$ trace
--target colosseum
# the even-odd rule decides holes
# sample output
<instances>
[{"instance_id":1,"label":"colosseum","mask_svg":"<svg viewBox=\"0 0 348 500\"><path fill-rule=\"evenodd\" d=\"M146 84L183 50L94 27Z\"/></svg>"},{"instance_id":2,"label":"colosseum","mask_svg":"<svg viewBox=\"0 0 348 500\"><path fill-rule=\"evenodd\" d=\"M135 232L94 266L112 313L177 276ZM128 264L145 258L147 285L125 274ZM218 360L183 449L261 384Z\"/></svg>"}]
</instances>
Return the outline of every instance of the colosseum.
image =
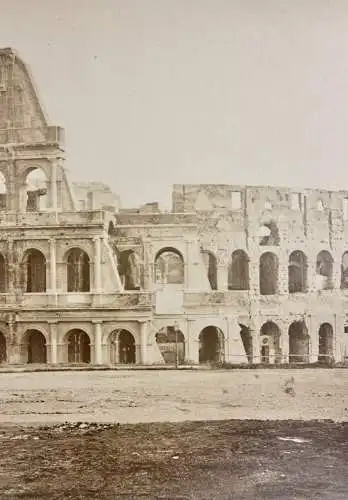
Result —
<instances>
[{"instance_id":1,"label":"colosseum","mask_svg":"<svg viewBox=\"0 0 348 500\"><path fill-rule=\"evenodd\" d=\"M102 183L71 183L65 165L64 130L48 123L28 68L11 48L0 49L0 305L0 362L15 365L26 363L116 365L122 364L169 365L273 363L322 363L343 362L348 355L348 191L337 191L232 185L173 185L171 211L161 211L155 202L132 209L122 209L118 196Z\"/></svg>"}]
</instances>

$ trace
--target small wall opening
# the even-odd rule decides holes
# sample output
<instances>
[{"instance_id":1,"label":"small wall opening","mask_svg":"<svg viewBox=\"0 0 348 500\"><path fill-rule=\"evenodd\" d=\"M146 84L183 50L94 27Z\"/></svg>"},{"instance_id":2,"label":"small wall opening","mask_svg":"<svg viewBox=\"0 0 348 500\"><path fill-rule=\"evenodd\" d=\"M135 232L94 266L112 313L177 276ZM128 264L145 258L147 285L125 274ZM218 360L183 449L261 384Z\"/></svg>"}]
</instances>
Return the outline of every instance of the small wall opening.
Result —
<instances>
[{"instance_id":1,"label":"small wall opening","mask_svg":"<svg viewBox=\"0 0 348 500\"><path fill-rule=\"evenodd\" d=\"M184 260L181 254L178 250L170 248L166 248L159 251L157 255L155 261L155 282L162 284L184 284Z\"/></svg>"},{"instance_id":2,"label":"small wall opening","mask_svg":"<svg viewBox=\"0 0 348 500\"><path fill-rule=\"evenodd\" d=\"M207 273L208 279L212 290L217 290L218 287L217 282L217 261L215 255L211 252L202 250L201 253L203 260Z\"/></svg>"},{"instance_id":3,"label":"small wall opening","mask_svg":"<svg viewBox=\"0 0 348 500\"><path fill-rule=\"evenodd\" d=\"M122 364L134 364L136 361L136 349L134 336L130 332L126 330L121 330L119 334L118 342L119 352L119 362Z\"/></svg>"},{"instance_id":4,"label":"small wall opening","mask_svg":"<svg viewBox=\"0 0 348 500\"><path fill-rule=\"evenodd\" d=\"M262 246L278 246L280 243L279 231L276 222L272 221L271 222L263 224L260 228L259 233L260 240L259 244Z\"/></svg>"},{"instance_id":5,"label":"small wall opening","mask_svg":"<svg viewBox=\"0 0 348 500\"><path fill-rule=\"evenodd\" d=\"M30 364L42 364L47 363L47 355L46 340L44 335L40 331L36 330L28 330L25 335L25 341L27 342L28 354L27 362Z\"/></svg>"},{"instance_id":6,"label":"small wall opening","mask_svg":"<svg viewBox=\"0 0 348 500\"><path fill-rule=\"evenodd\" d=\"M317 255L316 266L316 283L318 289L327 290L333 288L333 259L331 255L328 251L322 251Z\"/></svg>"},{"instance_id":7,"label":"small wall opening","mask_svg":"<svg viewBox=\"0 0 348 500\"><path fill-rule=\"evenodd\" d=\"M26 252L24 258L22 266L22 270L23 274L22 279L24 282L24 288L27 293L42 293L46 292L46 259L44 255L40 251L35 249L31 249Z\"/></svg>"},{"instance_id":8,"label":"small wall opening","mask_svg":"<svg viewBox=\"0 0 348 500\"><path fill-rule=\"evenodd\" d=\"M169 326L161 329L157 332L156 337L156 341L164 361L166 364L175 365L176 363L183 364L185 359L185 338L182 332L178 329L173 326Z\"/></svg>"},{"instance_id":9,"label":"small wall opening","mask_svg":"<svg viewBox=\"0 0 348 500\"><path fill-rule=\"evenodd\" d=\"M333 360L333 329L330 323L325 323L320 326L319 331L319 349L318 362L325 364L330 364Z\"/></svg>"},{"instance_id":10,"label":"small wall opening","mask_svg":"<svg viewBox=\"0 0 348 500\"><path fill-rule=\"evenodd\" d=\"M48 182L44 171L39 168L30 171L26 178L25 182L26 204L26 211L30 212L45 211L48 207Z\"/></svg>"},{"instance_id":11,"label":"small wall opening","mask_svg":"<svg viewBox=\"0 0 348 500\"><path fill-rule=\"evenodd\" d=\"M218 328L214 326L208 326L202 330L199 336L199 363L220 362L224 362L224 336L222 331Z\"/></svg>"},{"instance_id":12,"label":"small wall opening","mask_svg":"<svg viewBox=\"0 0 348 500\"><path fill-rule=\"evenodd\" d=\"M291 324L289 328L289 363L309 363L309 353L310 339L307 328L304 322L300 321L296 321Z\"/></svg>"},{"instance_id":13,"label":"small wall opening","mask_svg":"<svg viewBox=\"0 0 348 500\"><path fill-rule=\"evenodd\" d=\"M288 279L289 293L306 292L307 288L307 259L304 253L300 250L296 250L290 254L289 260L288 275Z\"/></svg>"},{"instance_id":14,"label":"small wall opening","mask_svg":"<svg viewBox=\"0 0 348 500\"><path fill-rule=\"evenodd\" d=\"M260 357L261 363L265 364L269 364L280 363L281 361L280 337L281 333L279 327L272 321L268 321L262 325L260 332L261 336L260 349Z\"/></svg>"},{"instance_id":15,"label":"small wall opening","mask_svg":"<svg viewBox=\"0 0 348 500\"><path fill-rule=\"evenodd\" d=\"M3 333L1 331L0 334L0 364L5 363L6 363L7 359L7 348L6 339Z\"/></svg>"},{"instance_id":16,"label":"small wall opening","mask_svg":"<svg viewBox=\"0 0 348 500\"><path fill-rule=\"evenodd\" d=\"M247 254L242 250L235 250L232 254L228 269L228 290L249 290L249 259Z\"/></svg>"},{"instance_id":17,"label":"small wall opening","mask_svg":"<svg viewBox=\"0 0 348 500\"><path fill-rule=\"evenodd\" d=\"M278 283L278 269L279 265L277 256L271 252L267 252L261 255L260 260L259 278L260 282L260 294L265 295L272 295L277 293Z\"/></svg>"},{"instance_id":18,"label":"small wall opening","mask_svg":"<svg viewBox=\"0 0 348 500\"><path fill-rule=\"evenodd\" d=\"M68 363L90 363L91 359L90 343L90 339L88 335L82 330L78 329L74 329L67 333L68 355Z\"/></svg>"},{"instance_id":19,"label":"small wall opening","mask_svg":"<svg viewBox=\"0 0 348 500\"><path fill-rule=\"evenodd\" d=\"M139 259L137 255L134 251L130 250L120 251L118 257L118 269L121 281L125 290L140 290L141 286L141 275Z\"/></svg>"},{"instance_id":20,"label":"small wall opening","mask_svg":"<svg viewBox=\"0 0 348 500\"><path fill-rule=\"evenodd\" d=\"M240 333L244 348L247 358L249 363L252 363L253 359L253 348L252 337L251 333L250 328L242 324L239 324L240 328L241 328Z\"/></svg>"},{"instance_id":21,"label":"small wall opening","mask_svg":"<svg viewBox=\"0 0 348 500\"><path fill-rule=\"evenodd\" d=\"M74 248L69 251L67 258L67 292L90 292L90 261L89 257L86 252L78 248Z\"/></svg>"}]
</instances>

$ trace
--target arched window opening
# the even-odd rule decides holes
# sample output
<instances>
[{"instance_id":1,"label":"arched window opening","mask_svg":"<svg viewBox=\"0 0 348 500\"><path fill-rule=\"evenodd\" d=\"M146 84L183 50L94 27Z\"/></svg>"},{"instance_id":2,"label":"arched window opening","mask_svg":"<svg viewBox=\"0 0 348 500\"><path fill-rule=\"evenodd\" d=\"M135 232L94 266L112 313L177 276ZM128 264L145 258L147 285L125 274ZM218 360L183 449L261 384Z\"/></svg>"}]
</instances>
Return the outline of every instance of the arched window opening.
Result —
<instances>
[{"instance_id":1,"label":"arched window opening","mask_svg":"<svg viewBox=\"0 0 348 500\"><path fill-rule=\"evenodd\" d=\"M212 290L217 290L217 262L216 258L214 254L208 251L202 251L201 253L206 269L209 282Z\"/></svg>"},{"instance_id":2,"label":"arched window opening","mask_svg":"<svg viewBox=\"0 0 348 500\"><path fill-rule=\"evenodd\" d=\"M178 329L174 326L167 326L169 327L164 327L159 330L156 335L156 342L165 363L170 365L183 364L185 359L185 339L183 333Z\"/></svg>"},{"instance_id":3,"label":"arched window opening","mask_svg":"<svg viewBox=\"0 0 348 500\"><path fill-rule=\"evenodd\" d=\"M317 255L316 268L316 274L317 288L324 290L333 289L333 259L330 253L326 251L322 251Z\"/></svg>"},{"instance_id":4,"label":"arched window opening","mask_svg":"<svg viewBox=\"0 0 348 500\"><path fill-rule=\"evenodd\" d=\"M7 279L6 274L6 264L4 256L1 253L0 255L0 293L5 293L6 291L6 285Z\"/></svg>"},{"instance_id":5,"label":"arched window opening","mask_svg":"<svg viewBox=\"0 0 348 500\"><path fill-rule=\"evenodd\" d=\"M307 286L307 259L302 251L297 250L292 252L289 258L288 276L289 284L288 282L289 289L289 293L306 292Z\"/></svg>"},{"instance_id":6,"label":"arched window opening","mask_svg":"<svg viewBox=\"0 0 348 500\"><path fill-rule=\"evenodd\" d=\"M0 171L0 211L6 211L7 207L7 190L6 181L4 176Z\"/></svg>"},{"instance_id":7,"label":"arched window opening","mask_svg":"<svg viewBox=\"0 0 348 500\"><path fill-rule=\"evenodd\" d=\"M222 331L218 328L214 326L208 326L202 330L199 336L199 363L218 363L224 361L224 336Z\"/></svg>"},{"instance_id":8,"label":"arched window opening","mask_svg":"<svg viewBox=\"0 0 348 500\"><path fill-rule=\"evenodd\" d=\"M7 350L6 339L3 333L1 331L0 334L0 364L5 363L6 363L7 359Z\"/></svg>"},{"instance_id":9,"label":"arched window opening","mask_svg":"<svg viewBox=\"0 0 348 500\"><path fill-rule=\"evenodd\" d=\"M258 243L262 246L278 246L280 243L279 231L276 222L272 221L268 223L264 223L260 228L259 233L260 243Z\"/></svg>"},{"instance_id":10,"label":"arched window opening","mask_svg":"<svg viewBox=\"0 0 348 500\"><path fill-rule=\"evenodd\" d=\"M348 287L348 252L345 252L342 257L341 268L341 288L343 289L347 289Z\"/></svg>"},{"instance_id":11,"label":"arched window opening","mask_svg":"<svg viewBox=\"0 0 348 500\"><path fill-rule=\"evenodd\" d=\"M25 339L28 345L28 355L27 362L30 364L42 364L47 363L47 353L46 340L44 335L40 331L36 330L28 330L25 335Z\"/></svg>"},{"instance_id":12,"label":"arched window opening","mask_svg":"<svg viewBox=\"0 0 348 500\"><path fill-rule=\"evenodd\" d=\"M310 340L307 328L304 322L300 321L295 321L290 325L289 330L289 363L309 363L309 350Z\"/></svg>"},{"instance_id":13,"label":"arched window opening","mask_svg":"<svg viewBox=\"0 0 348 500\"><path fill-rule=\"evenodd\" d=\"M134 364L136 361L136 349L134 336L130 332L126 330L121 330L119 334L118 340L119 354L119 362L123 364Z\"/></svg>"},{"instance_id":14,"label":"arched window opening","mask_svg":"<svg viewBox=\"0 0 348 500\"><path fill-rule=\"evenodd\" d=\"M108 227L108 236L110 237L115 236L116 231L115 228L114 223L111 221L110 220Z\"/></svg>"},{"instance_id":15,"label":"arched window opening","mask_svg":"<svg viewBox=\"0 0 348 500\"><path fill-rule=\"evenodd\" d=\"M260 269L259 273L260 285L260 294L265 295L271 295L276 294L278 286L278 259L276 255L270 252L266 252L260 256Z\"/></svg>"},{"instance_id":16,"label":"arched window opening","mask_svg":"<svg viewBox=\"0 0 348 500\"><path fill-rule=\"evenodd\" d=\"M26 211L31 212L42 211L48 209L48 182L44 171L39 168L34 168L36 169L30 171L26 178L25 184L26 198Z\"/></svg>"},{"instance_id":17,"label":"arched window opening","mask_svg":"<svg viewBox=\"0 0 348 500\"><path fill-rule=\"evenodd\" d=\"M162 284L184 284L184 261L182 255L175 249L162 249L157 255L155 261L155 282Z\"/></svg>"},{"instance_id":18,"label":"arched window opening","mask_svg":"<svg viewBox=\"0 0 348 500\"><path fill-rule=\"evenodd\" d=\"M91 359L90 343L90 339L88 335L82 330L74 329L67 333L68 355L68 363L90 363Z\"/></svg>"},{"instance_id":19,"label":"arched window opening","mask_svg":"<svg viewBox=\"0 0 348 500\"><path fill-rule=\"evenodd\" d=\"M319 349L318 362L325 364L330 364L333 360L333 329L330 323L325 323L320 326L319 331Z\"/></svg>"},{"instance_id":20,"label":"arched window opening","mask_svg":"<svg viewBox=\"0 0 348 500\"><path fill-rule=\"evenodd\" d=\"M260 357L261 363L267 364L280 363L281 361L280 338L280 330L278 326L272 321L268 321L262 325L260 332L261 336Z\"/></svg>"},{"instance_id":21,"label":"arched window opening","mask_svg":"<svg viewBox=\"0 0 348 500\"><path fill-rule=\"evenodd\" d=\"M89 257L86 252L78 248L73 248L75 249L70 250L67 257L67 292L86 292L90 291L90 261Z\"/></svg>"},{"instance_id":22,"label":"arched window opening","mask_svg":"<svg viewBox=\"0 0 348 500\"><path fill-rule=\"evenodd\" d=\"M237 250L232 253L231 259L228 270L228 290L249 290L249 259L247 254L242 250Z\"/></svg>"},{"instance_id":23,"label":"arched window opening","mask_svg":"<svg viewBox=\"0 0 348 500\"><path fill-rule=\"evenodd\" d=\"M140 290L141 286L141 276L139 259L137 255L134 251L130 250L120 251L118 257L118 268L121 281L125 290Z\"/></svg>"},{"instance_id":24,"label":"arched window opening","mask_svg":"<svg viewBox=\"0 0 348 500\"><path fill-rule=\"evenodd\" d=\"M246 326L242 324L239 324L240 328L241 328L240 333L244 348L247 358L249 363L252 363L253 357L253 350L252 337L250 329Z\"/></svg>"},{"instance_id":25,"label":"arched window opening","mask_svg":"<svg viewBox=\"0 0 348 500\"><path fill-rule=\"evenodd\" d=\"M27 252L24 259L23 266L25 289L26 293L42 293L46 292L46 260L44 255L38 250L32 249Z\"/></svg>"}]
</instances>

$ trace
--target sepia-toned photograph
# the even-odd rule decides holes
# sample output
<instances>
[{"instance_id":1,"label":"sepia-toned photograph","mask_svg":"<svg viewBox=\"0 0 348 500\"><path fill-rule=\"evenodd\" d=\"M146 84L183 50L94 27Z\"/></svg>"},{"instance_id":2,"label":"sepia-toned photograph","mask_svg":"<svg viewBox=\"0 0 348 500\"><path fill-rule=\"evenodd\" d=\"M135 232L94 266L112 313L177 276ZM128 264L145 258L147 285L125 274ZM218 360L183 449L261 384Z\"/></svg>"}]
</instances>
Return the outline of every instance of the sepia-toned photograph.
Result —
<instances>
[{"instance_id":1,"label":"sepia-toned photograph","mask_svg":"<svg viewBox=\"0 0 348 500\"><path fill-rule=\"evenodd\" d=\"M341 0L0 0L0 499L197 500L348 500L348 1Z\"/></svg>"}]
</instances>

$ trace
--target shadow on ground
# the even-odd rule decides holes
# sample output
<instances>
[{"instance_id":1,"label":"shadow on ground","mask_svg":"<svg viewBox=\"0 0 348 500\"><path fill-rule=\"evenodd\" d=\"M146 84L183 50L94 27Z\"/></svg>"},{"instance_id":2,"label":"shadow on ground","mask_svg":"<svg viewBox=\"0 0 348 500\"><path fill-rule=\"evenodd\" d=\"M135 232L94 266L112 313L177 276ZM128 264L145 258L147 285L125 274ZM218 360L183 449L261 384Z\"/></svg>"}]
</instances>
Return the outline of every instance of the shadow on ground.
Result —
<instances>
[{"instance_id":1,"label":"shadow on ground","mask_svg":"<svg viewBox=\"0 0 348 500\"><path fill-rule=\"evenodd\" d=\"M0 498L24 499L129 499L231 499L236 500L275 499L348 499L348 423L283 421L234 421L191 422L159 424L115 425L71 424L37 428L3 427L0 434L1 457L0 462Z\"/></svg>"}]
</instances>

